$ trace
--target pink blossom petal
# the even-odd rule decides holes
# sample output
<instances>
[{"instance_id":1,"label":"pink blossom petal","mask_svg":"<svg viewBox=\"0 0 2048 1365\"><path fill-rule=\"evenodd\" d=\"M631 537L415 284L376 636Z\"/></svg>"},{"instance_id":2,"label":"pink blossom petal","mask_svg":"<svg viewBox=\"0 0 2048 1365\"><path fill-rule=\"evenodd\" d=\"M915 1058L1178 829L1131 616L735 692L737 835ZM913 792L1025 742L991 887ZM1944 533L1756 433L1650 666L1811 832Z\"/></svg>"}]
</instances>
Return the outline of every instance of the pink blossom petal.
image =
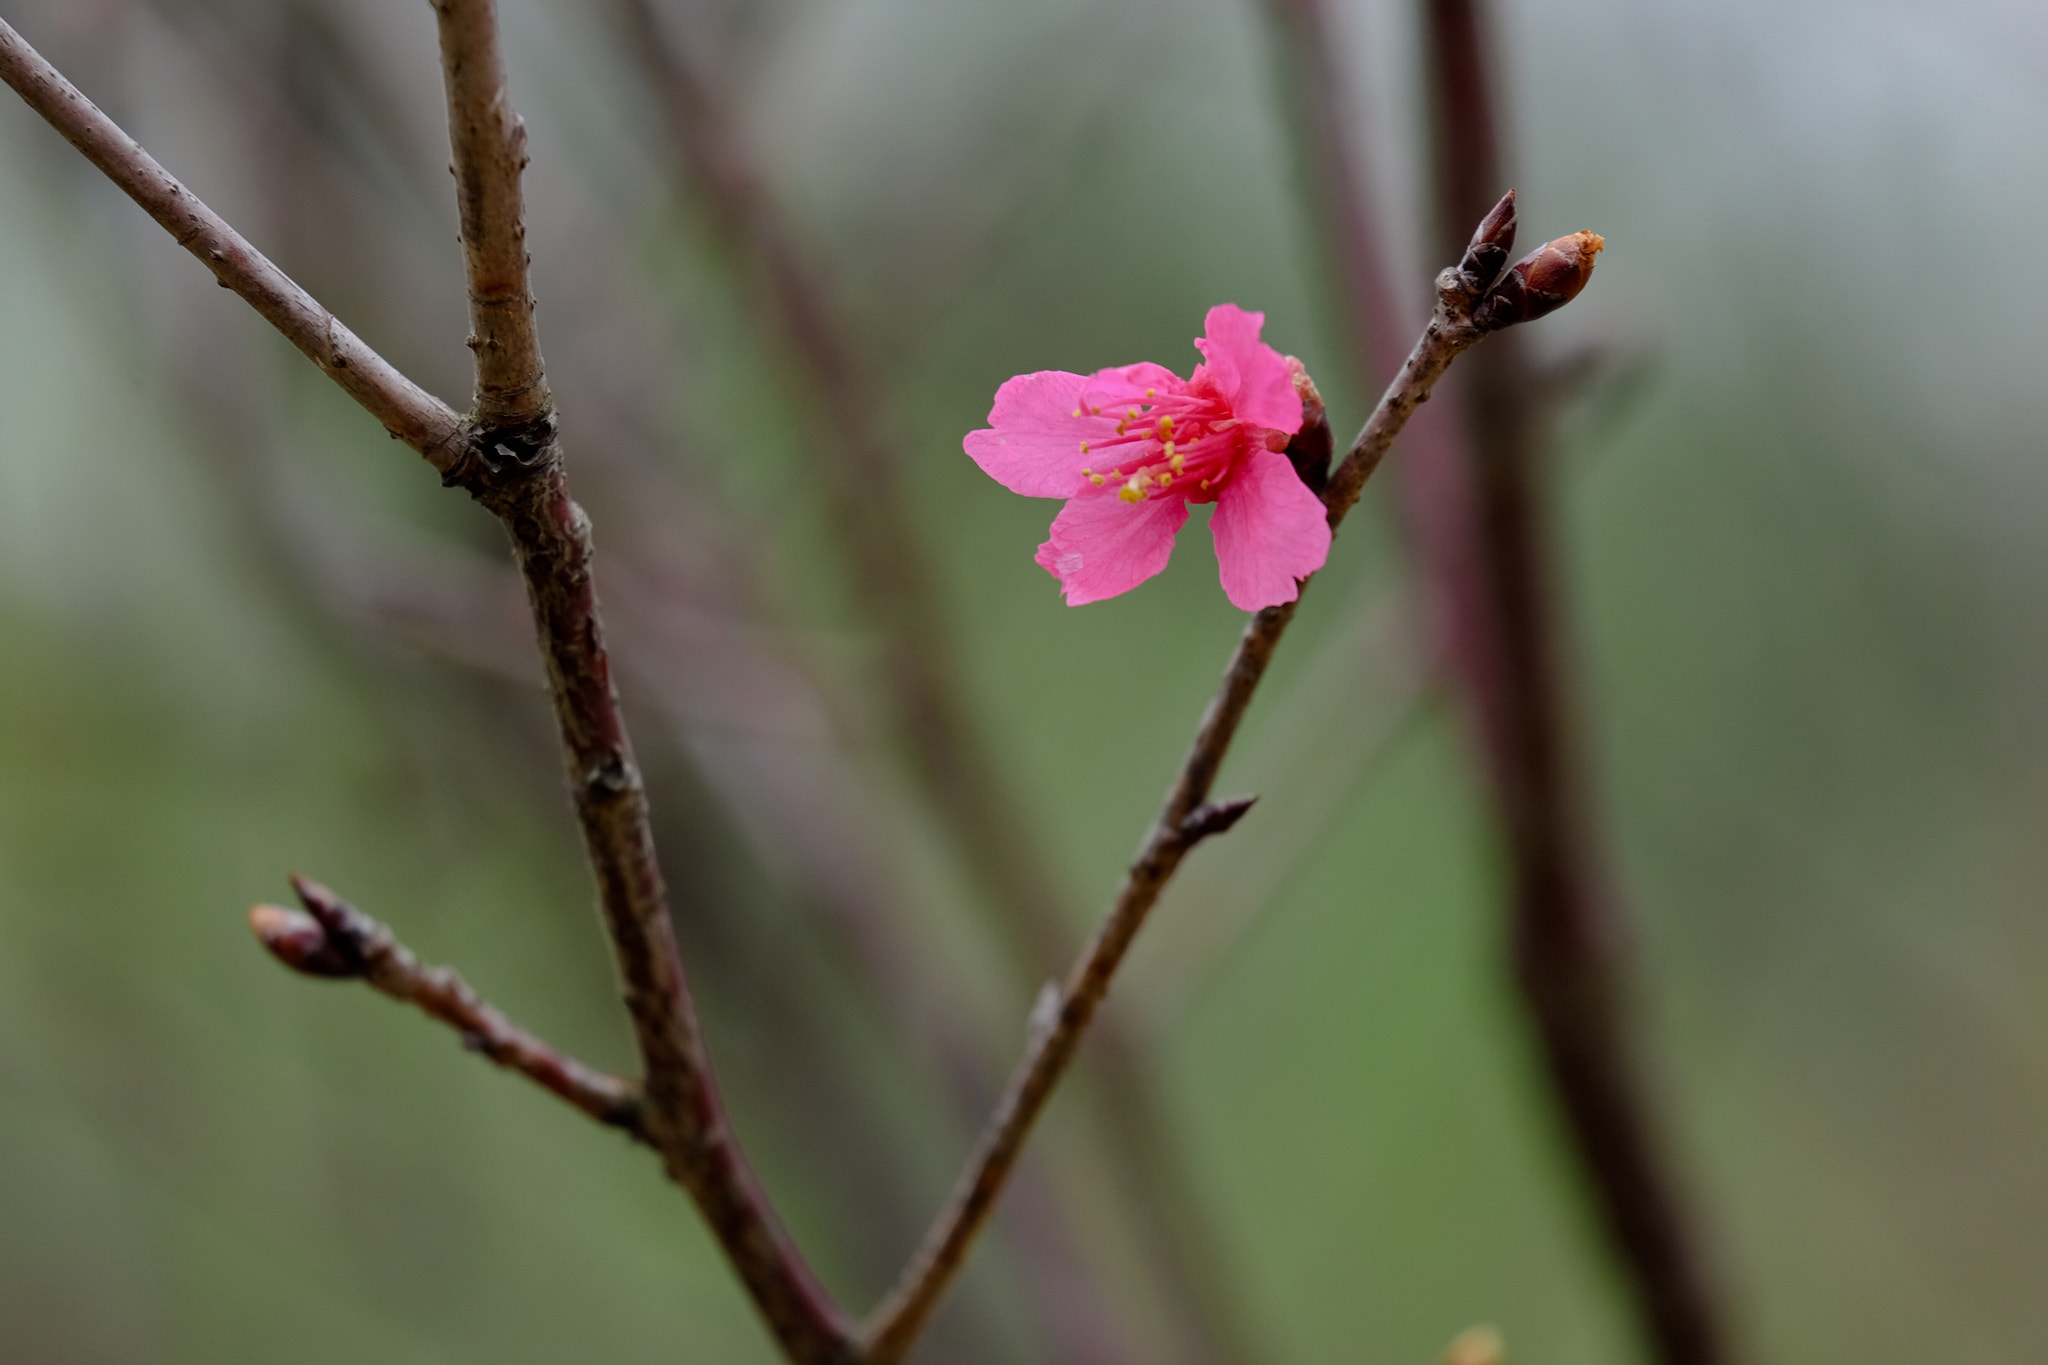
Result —
<instances>
[{"instance_id":1,"label":"pink blossom petal","mask_svg":"<svg viewBox=\"0 0 2048 1365\"><path fill-rule=\"evenodd\" d=\"M1171 370L1154 362L1139 362L1134 364L1104 369L1089 377L1088 395L1100 406L1149 401L1151 390L1161 394L1178 393L1186 389L1187 383Z\"/></svg>"},{"instance_id":2,"label":"pink blossom petal","mask_svg":"<svg viewBox=\"0 0 2048 1365\"><path fill-rule=\"evenodd\" d=\"M1210 373L1238 418L1246 423L1292 434L1300 429L1303 408L1285 358L1259 339L1265 314L1249 313L1233 304L1221 304L1209 310L1205 322L1205 336L1195 343L1205 357Z\"/></svg>"},{"instance_id":3,"label":"pink blossom petal","mask_svg":"<svg viewBox=\"0 0 2048 1365\"><path fill-rule=\"evenodd\" d=\"M1091 378L1059 371L1042 371L1011 378L999 388L989 418L990 428L969 433L962 442L965 450L983 470L1009 490L1030 497L1069 497L1085 482L1081 470L1091 463L1081 444L1115 429L1113 419L1073 415Z\"/></svg>"},{"instance_id":4,"label":"pink blossom petal","mask_svg":"<svg viewBox=\"0 0 2048 1365\"><path fill-rule=\"evenodd\" d=\"M1303 484L1285 454L1256 449L1248 454L1235 479L1223 489L1210 522L1223 586L1228 599L1241 610L1253 611L1294 600L1298 594L1298 582L1323 566L1332 541L1324 503Z\"/></svg>"},{"instance_id":5,"label":"pink blossom petal","mask_svg":"<svg viewBox=\"0 0 2048 1365\"><path fill-rule=\"evenodd\" d=\"M1148 499L1134 504L1124 501L1113 487L1070 498L1052 524L1048 541L1039 547L1035 560L1060 580L1067 604L1077 606L1119 595L1162 571L1168 562L1176 533L1189 516L1186 500L1176 497Z\"/></svg>"}]
</instances>

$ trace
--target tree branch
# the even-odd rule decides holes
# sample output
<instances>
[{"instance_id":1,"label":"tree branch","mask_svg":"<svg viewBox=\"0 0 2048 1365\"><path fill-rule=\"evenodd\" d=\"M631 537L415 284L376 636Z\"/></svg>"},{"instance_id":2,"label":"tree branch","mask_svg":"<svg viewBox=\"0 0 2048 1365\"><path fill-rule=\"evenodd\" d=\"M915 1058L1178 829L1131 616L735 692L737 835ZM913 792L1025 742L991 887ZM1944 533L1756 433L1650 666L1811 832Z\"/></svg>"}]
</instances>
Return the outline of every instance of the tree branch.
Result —
<instances>
[{"instance_id":1,"label":"tree branch","mask_svg":"<svg viewBox=\"0 0 2048 1365\"><path fill-rule=\"evenodd\" d=\"M6 21L0 19L0 78L215 275L222 286L235 292L387 429L445 474L459 462L465 443L457 414L391 366L179 182L44 59Z\"/></svg>"},{"instance_id":2,"label":"tree branch","mask_svg":"<svg viewBox=\"0 0 2048 1365\"><path fill-rule=\"evenodd\" d=\"M0 21L0 76L161 224L387 427L503 520L528 587L578 813L646 1072L642 1132L673 1179L691 1194L787 1355L798 1365L845 1365L854 1355L849 1326L788 1241L737 1144L716 1088L677 952L640 780L617 704L590 572L592 549L588 519L569 497L533 326L519 207L518 172L524 164L523 132L506 99L492 0L436 0L442 33L478 362L477 412L464 422L380 359L175 180L5 24Z\"/></svg>"},{"instance_id":3,"label":"tree branch","mask_svg":"<svg viewBox=\"0 0 2048 1365\"><path fill-rule=\"evenodd\" d=\"M487 0L432 0L438 24L472 325L468 344L475 353L477 382L475 420L488 427L518 427L545 417L551 406L534 319L536 305L529 286L521 176L527 162L525 128L509 101L495 5Z\"/></svg>"},{"instance_id":4,"label":"tree branch","mask_svg":"<svg viewBox=\"0 0 2048 1365\"><path fill-rule=\"evenodd\" d=\"M737 1142L723 1107L683 970L655 851L645 791L618 704L591 571L594 552L588 518L569 496L539 349L527 272L519 177L525 164L524 131L507 96L493 0L436 0L475 341L478 404L470 422L476 456L450 475L504 522L528 590L565 752L571 788L644 1064L645 1130L671 1176L691 1194L787 1355L799 1365L838 1365L853 1356L848 1325L784 1232Z\"/></svg>"},{"instance_id":5,"label":"tree branch","mask_svg":"<svg viewBox=\"0 0 2048 1365\"><path fill-rule=\"evenodd\" d=\"M320 884L293 875L292 884L306 913L271 905L253 906L248 919L259 940L281 963L305 976L337 980L360 980L397 1001L409 1004L457 1030L465 1046L500 1066L523 1075L597 1121L643 1139L641 1097L628 1081L591 1069L517 1026L476 994L453 968L424 966L385 925L363 913Z\"/></svg>"},{"instance_id":6,"label":"tree branch","mask_svg":"<svg viewBox=\"0 0 2048 1365\"><path fill-rule=\"evenodd\" d=\"M953 1194L899 1280L863 1326L869 1365L892 1365L901 1359L963 1264L977 1232L991 1213L1026 1139L1073 1058L1131 943L1182 861L1201 839L1229 828L1249 806L1248 800L1210 804L1209 795L1234 736L1280 639L1297 612L1298 600L1257 612L1243 634L1165 801L1106 916L1062 984L1050 990L1035 1012L1032 1038ZM1407 420L1456 357L1486 334L1472 312L1492 296L1471 288L1456 269L1439 276L1437 310L1322 494L1333 529L1344 519Z\"/></svg>"}]
</instances>

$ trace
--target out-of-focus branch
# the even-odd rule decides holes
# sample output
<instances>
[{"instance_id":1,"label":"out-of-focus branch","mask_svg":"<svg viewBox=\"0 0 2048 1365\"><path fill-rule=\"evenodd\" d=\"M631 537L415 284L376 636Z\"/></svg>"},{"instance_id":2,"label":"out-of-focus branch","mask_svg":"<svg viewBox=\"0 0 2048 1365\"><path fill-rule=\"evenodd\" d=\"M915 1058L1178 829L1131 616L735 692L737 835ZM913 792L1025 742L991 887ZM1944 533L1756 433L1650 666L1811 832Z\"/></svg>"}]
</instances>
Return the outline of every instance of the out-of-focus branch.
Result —
<instances>
[{"instance_id":1,"label":"out-of-focus branch","mask_svg":"<svg viewBox=\"0 0 2048 1365\"><path fill-rule=\"evenodd\" d=\"M1035 1010L1029 1045L947 1205L894 1288L863 1327L870 1365L893 1365L906 1351L964 1262L974 1238L994 1207L1025 1140L1075 1055L1130 945L1182 861L1201 839L1228 829L1251 805L1245 800L1211 803L1210 792L1260 680L1299 605L1297 600L1259 611L1248 625L1200 722L1193 744L1105 919L1062 983L1049 989ZM1438 306L1408 358L1321 493L1333 530L1341 523L1401 429L1457 356L1498 326L1481 320L1497 295L1492 289L1513 223L1511 198L1487 215L1459 267L1444 271L1438 278ZM1571 294L1592 270L1588 253ZM1493 267L1480 278L1475 267L1483 260ZM1559 249L1554 242L1529 259Z\"/></svg>"},{"instance_id":2,"label":"out-of-focus branch","mask_svg":"<svg viewBox=\"0 0 2048 1365\"><path fill-rule=\"evenodd\" d=\"M944 613L931 587L937 580L912 520L891 438L875 410L849 331L834 309L830 291L776 208L721 106L650 0L615 0L633 54L643 65L684 171L741 257L743 277L801 372L822 416L818 462L862 610L879 631L892 716L932 809L997 916L997 928L1020 987L1034 989L1071 951L1064 898L1048 872L1055 865L974 724ZM1198 1365L1248 1365L1255 1356L1203 1214L1201 1193L1186 1173L1154 1084L1127 1031L1104 1018L1092 1057L1102 1084L1092 1091L1104 1138L1153 1265L1173 1298L1173 1316L1193 1328L1176 1351Z\"/></svg>"},{"instance_id":3,"label":"out-of-focus branch","mask_svg":"<svg viewBox=\"0 0 2048 1365\"><path fill-rule=\"evenodd\" d=\"M970 719L949 632L931 586L936 580L902 494L900 470L827 287L782 220L718 104L648 0L616 0L636 58L643 64L663 112L667 134L722 232L742 254L748 283L806 380L826 426L819 459L863 609L882 634L891 706L919 777L972 872L1002 916L1001 927L1032 980L1063 957L1067 940L1060 896L1047 877L1051 864L1030 834L1031 823L995 768Z\"/></svg>"},{"instance_id":4,"label":"out-of-focus branch","mask_svg":"<svg viewBox=\"0 0 2048 1365\"><path fill-rule=\"evenodd\" d=\"M216 276L222 286L236 293L396 437L425 457L444 474L459 461L466 445L457 414L391 366L179 182L4 22L0 19L0 78Z\"/></svg>"},{"instance_id":5,"label":"out-of-focus branch","mask_svg":"<svg viewBox=\"0 0 2048 1365\"><path fill-rule=\"evenodd\" d=\"M1450 620L1451 656L1490 777L1509 855L1514 970L1564 1121L1657 1359L1667 1365L1721 1365L1730 1358L1726 1313L1707 1277L1703 1239L1685 1200L1637 1051L1620 937L1587 808L1581 765L1571 731L1565 641L1542 478L1541 449L1549 405L1519 337L1508 336L1459 372L1460 400L1470 445L1464 470L1435 484L1442 506L1427 511L1439 543L1429 548ZM1501 128L1480 0L1424 0L1433 122L1437 233L1444 242L1495 192L1502 177Z\"/></svg>"},{"instance_id":6,"label":"out-of-focus branch","mask_svg":"<svg viewBox=\"0 0 2048 1365\"><path fill-rule=\"evenodd\" d=\"M338 980L360 980L389 997L411 1005L456 1030L467 1048L536 1083L594 1119L643 1139L641 1098L630 1082L595 1070L563 1054L512 1022L477 995L453 968L424 966L385 925L356 909L323 885L295 876L291 882L305 912L261 904L250 911L250 924L260 941L281 963L306 976Z\"/></svg>"},{"instance_id":7,"label":"out-of-focus branch","mask_svg":"<svg viewBox=\"0 0 2048 1365\"><path fill-rule=\"evenodd\" d=\"M1505 336L1461 367L1453 385L1464 430L1430 422L1404 471L1404 503L1443 629L1446 660L1471 717L1509 846L1515 971L1574 1143L1660 1358L1668 1364L1709 1365L1725 1358L1721 1317L1702 1274L1698 1232L1686 1217L1632 1048L1622 975L1566 721L1562 631L1551 582L1552 554L1541 510L1538 458L1547 400L1519 336ZM1288 63L1284 79L1308 143L1324 232L1351 306L1344 321L1359 351L1382 354L1393 309L1362 148L1347 133L1346 95L1324 0L1267 0ZM1435 147L1431 156L1437 246L1454 250L1461 232L1500 190L1500 128L1479 0L1423 0Z\"/></svg>"}]
</instances>

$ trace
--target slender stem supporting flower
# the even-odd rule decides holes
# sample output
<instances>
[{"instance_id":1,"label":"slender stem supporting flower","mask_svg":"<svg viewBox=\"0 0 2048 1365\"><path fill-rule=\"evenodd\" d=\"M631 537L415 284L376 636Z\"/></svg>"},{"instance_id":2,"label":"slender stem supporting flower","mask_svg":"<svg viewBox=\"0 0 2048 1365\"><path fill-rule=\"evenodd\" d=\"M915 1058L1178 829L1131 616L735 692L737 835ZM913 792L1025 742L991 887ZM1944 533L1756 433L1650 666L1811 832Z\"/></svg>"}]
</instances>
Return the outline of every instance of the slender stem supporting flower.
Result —
<instances>
[{"instance_id":1,"label":"slender stem supporting flower","mask_svg":"<svg viewBox=\"0 0 2048 1365\"><path fill-rule=\"evenodd\" d=\"M572 790L645 1068L642 1135L660 1154L670 1176L691 1194L785 1352L798 1365L844 1365L856 1357L849 1326L784 1234L737 1144L716 1089L683 975L650 830L645 796L619 711L590 573L593 552L588 519L569 498L534 331L519 209L518 172L524 165L523 134L506 96L492 0L438 0L478 363L477 410L465 421L399 374L186 190L8 26L0 21L0 78L384 425L504 521L529 593L562 737Z\"/></svg>"},{"instance_id":2,"label":"slender stem supporting flower","mask_svg":"<svg viewBox=\"0 0 2048 1365\"><path fill-rule=\"evenodd\" d=\"M305 913L266 904L250 911L250 924L265 947L285 965L304 975L335 980L358 979L395 1000L412 1005L457 1031L466 1047L506 1069L519 1073L594 1119L644 1140L641 1100L633 1084L582 1064L509 1021L501 1012L480 998L453 968L424 966L387 926L360 911L322 885L294 876L291 880Z\"/></svg>"},{"instance_id":3,"label":"slender stem supporting flower","mask_svg":"<svg viewBox=\"0 0 2048 1365\"><path fill-rule=\"evenodd\" d=\"M1249 807L1247 802L1208 803L1215 779L1270 659L1298 607L1299 599L1256 612L1243 634L1161 809L1106 916L1066 978L1034 1013L1034 1034L954 1192L910 1264L864 1327L869 1365L891 1365L901 1358L963 1264L980 1227L991 1213L1028 1134L1073 1058L1127 951L1168 882L1197 841L1228 828ZM1470 317L1476 299L1449 270L1439 280L1439 306L1396 377L1327 484L1323 496L1333 530L1351 509L1403 426L1457 356L1486 334Z\"/></svg>"},{"instance_id":4,"label":"slender stem supporting flower","mask_svg":"<svg viewBox=\"0 0 2048 1365\"><path fill-rule=\"evenodd\" d=\"M1712 1290L1701 1231L1689 1209L1640 1058L1629 1010L1629 966L1588 811L1580 756L1571 731L1566 641L1554 579L1555 556L1540 474L1547 399L1519 337L1510 335L1461 370L1456 387L1469 443L1461 463L1414 489L1448 505L1417 509L1434 533L1423 546L1450 622L1449 658L1489 775L1507 849L1511 886L1510 927L1514 972L1566 1129L1657 1360L1666 1365L1721 1365L1730 1358L1726 1307ZM1426 0L1426 37L1431 78L1438 233L1446 245L1497 190L1502 160L1495 88L1478 0Z\"/></svg>"}]
</instances>

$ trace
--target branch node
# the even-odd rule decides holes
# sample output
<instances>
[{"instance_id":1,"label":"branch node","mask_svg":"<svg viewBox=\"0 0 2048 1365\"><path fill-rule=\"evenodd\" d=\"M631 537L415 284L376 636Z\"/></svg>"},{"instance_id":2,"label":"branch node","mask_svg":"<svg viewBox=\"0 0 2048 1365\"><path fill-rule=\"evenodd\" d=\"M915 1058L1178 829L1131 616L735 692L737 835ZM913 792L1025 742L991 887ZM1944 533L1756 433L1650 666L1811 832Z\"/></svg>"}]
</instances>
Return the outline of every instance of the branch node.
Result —
<instances>
[{"instance_id":1,"label":"branch node","mask_svg":"<svg viewBox=\"0 0 2048 1365\"><path fill-rule=\"evenodd\" d=\"M1257 800L1256 795L1203 803L1181 820L1177 830L1183 846L1189 848L1204 839L1227 832L1250 810Z\"/></svg>"}]
</instances>

